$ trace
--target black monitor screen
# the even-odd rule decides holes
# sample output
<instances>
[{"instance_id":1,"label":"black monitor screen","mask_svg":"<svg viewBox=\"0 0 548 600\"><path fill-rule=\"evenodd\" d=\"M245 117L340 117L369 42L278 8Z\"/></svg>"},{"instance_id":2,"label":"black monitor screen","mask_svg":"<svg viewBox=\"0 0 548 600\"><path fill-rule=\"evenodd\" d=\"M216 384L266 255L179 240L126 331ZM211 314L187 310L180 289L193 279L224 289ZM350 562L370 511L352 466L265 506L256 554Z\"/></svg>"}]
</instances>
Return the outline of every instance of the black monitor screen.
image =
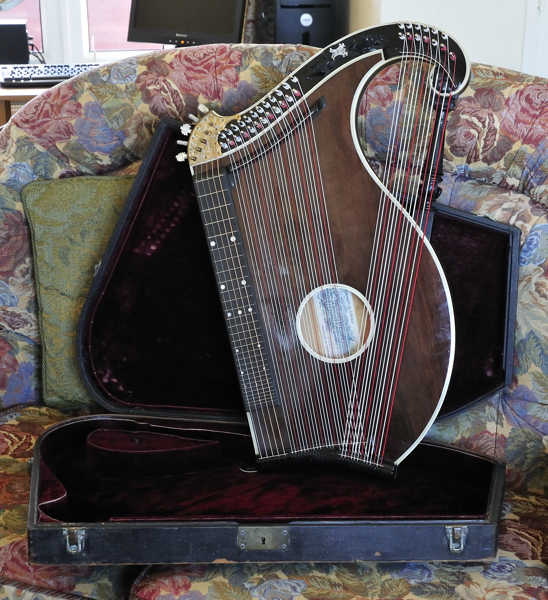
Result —
<instances>
[{"instance_id":1,"label":"black monitor screen","mask_svg":"<svg viewBox=\"0 0 548 600\"><path fill-rule=\"evenodd\" d=\"M224 42L237 42L241 40L246 0L132 0L130 22L128 36L128 41L137 41L179 45Z\"/></svg>"}]
</instances>

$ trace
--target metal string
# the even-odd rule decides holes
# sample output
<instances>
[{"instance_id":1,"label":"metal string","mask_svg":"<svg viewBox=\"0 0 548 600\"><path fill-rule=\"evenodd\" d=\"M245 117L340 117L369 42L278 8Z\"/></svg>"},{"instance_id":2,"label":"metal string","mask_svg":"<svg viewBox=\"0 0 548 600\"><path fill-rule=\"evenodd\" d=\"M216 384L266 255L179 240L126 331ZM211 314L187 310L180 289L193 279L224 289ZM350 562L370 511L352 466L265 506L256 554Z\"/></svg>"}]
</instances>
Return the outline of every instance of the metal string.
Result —
<instances>
[{"instance_id":1,"label":"metal string","mask_svg":"<svg viewBox=\"0 0 548 600\"><path fill-rule=\"evenodd\" d=\"M418 224L410 221L388 194L403 202L405 195L413 199L408 210L411 215L419 215L422 208L417 194L420 179L414 171L414 164L424 165L433 142L428 136L431 120L421 114L425 106L427 115L432 115L441 94L432 93L425 72L425 54L435 65L439 58L425 53L423 43L412 40L412 48L407 47L400 71L400 86L412 92L401 99L393 115L383 185L389 192L381 197L367 292L379 328L369 349L349 364L315 360L299 342L294 329L302 299L317 289L324 295L324 286L338 283L311 116L303 100L289 110L279 110L274 127L266 127L263 135L246 143L241 134L250 134L262 117L258 115L233 130L239 146L230 156L251 268L255 276L256 309L261 311L273 369L281 398L280 406L285 422L290 448L284 447L282 429L274 403L267 400L261 407L266 419L257 418L261 448L269 455L342 444L345 455L377 465L382 460L390 416L422 245L423 214ZM238 235L227 214L215 207L217 234L233 240ZM220 170L217 162L217 176L206 179L210 194L224 198L224 191L219 188ZM241 278L247 276L238 255L228 252L225 259ZM364 338L364 330L370 325L366 309L360 327L359 344ZM254 370L248 383L258 389L262 385ZM306 335L314 337L315 329L303 318ZM245 328L244 317L231 315L229 319ZM258 343L260 332L252 330L249 339L252 344ZM280 106L279 94L269 98L273 109ZM237 364L244 381L248 373L245 364ZM435 171L439 156L430 163L428 177ZM265 354L253 351L250 358L262 361Z\"/></svg>"}]
</instances>

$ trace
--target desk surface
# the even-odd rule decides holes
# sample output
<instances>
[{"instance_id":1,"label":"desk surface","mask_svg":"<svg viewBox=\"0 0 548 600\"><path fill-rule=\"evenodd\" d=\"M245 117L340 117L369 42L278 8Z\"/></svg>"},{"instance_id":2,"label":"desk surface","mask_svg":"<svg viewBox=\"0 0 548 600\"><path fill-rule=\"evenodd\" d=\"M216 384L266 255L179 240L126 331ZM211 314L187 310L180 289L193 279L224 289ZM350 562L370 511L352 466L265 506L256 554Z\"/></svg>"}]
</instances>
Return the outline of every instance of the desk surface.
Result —
<instances>
[{"instance_id":1,"label":"desk surface","mask_svg":"<svg viewBox=\"0 0 548 600\"><path fill-rule=\"evenodd\" d=\"M9 88L0 86L0 100L18 101L22 101L31 99L38 95L44 91L49 88L38 88L40 87L32 88Z\"/></svg>"},{"instance_id":2,"label":"desk surface","mask_svg":"<svg viewBox=\"0 0 548 600\"><path fill-rule=\"evenodd\" d=\"M25 102L35 97L50 88L8 88L0 87L0 127L6 123L11 116L11 102Z\"/></svg>"}]
</instances>

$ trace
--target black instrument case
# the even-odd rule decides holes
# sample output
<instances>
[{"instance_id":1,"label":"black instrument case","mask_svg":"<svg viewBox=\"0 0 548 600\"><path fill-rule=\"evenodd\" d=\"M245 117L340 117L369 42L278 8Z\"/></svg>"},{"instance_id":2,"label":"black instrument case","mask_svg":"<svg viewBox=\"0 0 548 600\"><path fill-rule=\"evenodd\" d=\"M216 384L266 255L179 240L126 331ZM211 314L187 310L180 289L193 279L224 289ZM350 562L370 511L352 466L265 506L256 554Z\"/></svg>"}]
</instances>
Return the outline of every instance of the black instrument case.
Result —
<instances>
[{"instance_id":1,"label":"black instrument case","mask_svg":"<svg viewBox=\"0 0 548 600\"><path fill-rule=\"evenodd\" d=\"M360 472L321 465L257 472L254 467L254 453L189 170L176 162L178 123L163 121L159 127L140 170L84 308L78 339L82 374L92 395L109 413L74 418L48 430L37 443L32 469L32 492L29 519L30 560L45 564L70 564L303 561L479 560L495 556L503 491L504 465L494 459L456 448L424 441L404 460L394 481L381 480ZM511 374L518 232L513 228L438 206L429 236L444 268L451 289L458 335L453 376L440 419L508 385Z\"/></svg>"}]
</instances>

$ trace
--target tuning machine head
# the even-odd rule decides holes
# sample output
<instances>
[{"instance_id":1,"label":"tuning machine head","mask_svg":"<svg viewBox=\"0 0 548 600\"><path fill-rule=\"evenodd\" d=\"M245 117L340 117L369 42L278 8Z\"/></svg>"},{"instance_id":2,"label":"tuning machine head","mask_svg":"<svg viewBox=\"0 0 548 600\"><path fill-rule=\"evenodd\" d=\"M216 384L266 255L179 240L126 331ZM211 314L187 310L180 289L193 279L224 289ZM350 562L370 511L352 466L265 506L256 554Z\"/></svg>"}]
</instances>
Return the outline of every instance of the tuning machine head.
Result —
<instances>
[{"instance_id":1,"label":"tuning machine head","mask_svg":"<svg viewBox=\"0 0 548 600\"><path fill-rule=\"evenodd\" d=\"M180 131L182 135L188 137L190 134L192 130L192 128L191 124L187 123L185 123L180 127Z\"/></svg>"},{"instance_id":2,"label":"tuning machine head","mask_svg":"<svg viewBox=\"0 0 548 600\"><path fill-rule=\"evenodd\" d=\"M222 156L223 152L218 139L219 134L227 125L230 121L239 121L240 115L235 115L223 117L208 109L206 105L200 104L197 111L202 114L200 119L194 115L188 114L188 118L195 123L185 123L180 126L180 132L186 139L178 140L177 144L185 147L186 150L176 155L176 160L180 162L188 161L193 166L218 157Z\"/></svg>"},{"instance_id":3,"label":"tuning machine head","mask_svg":"<svg viewBox=\"0 0 548 600\"><path fill-rule=\"evenodd\" d=\"M184 123L184 124L180 126L180 131L182 135L188 138L192 131L192 125L188 123ZM183 162L187 160L188 156L186 152L179 152L175 157L178 162ZM176 144L181 145L186 147L188 144L188 140L177 140Z\"/></svg>"}]
</instances>

